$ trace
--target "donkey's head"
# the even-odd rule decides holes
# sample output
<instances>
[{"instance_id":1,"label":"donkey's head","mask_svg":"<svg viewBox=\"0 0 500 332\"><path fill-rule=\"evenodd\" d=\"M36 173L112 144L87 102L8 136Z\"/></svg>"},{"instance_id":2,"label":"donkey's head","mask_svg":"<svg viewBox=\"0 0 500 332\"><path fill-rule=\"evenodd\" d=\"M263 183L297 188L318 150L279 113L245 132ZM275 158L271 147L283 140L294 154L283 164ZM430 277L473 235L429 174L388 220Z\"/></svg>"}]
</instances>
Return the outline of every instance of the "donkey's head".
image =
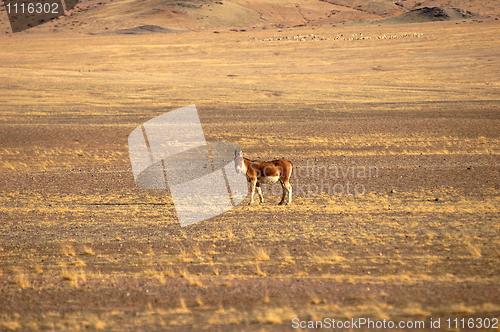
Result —
<instances>
[{"instance_id":1,"label":"donkey's head","mask_svg":"<svg viewBox=\"0 0 500 332\"><path fill-rule=\"evenodd\" d=\"M242 151L235 150L235 157L234 161L235 163L235 167L236 173L246 173L246 169L243 158Z\"/></svg>"}]
</instances>

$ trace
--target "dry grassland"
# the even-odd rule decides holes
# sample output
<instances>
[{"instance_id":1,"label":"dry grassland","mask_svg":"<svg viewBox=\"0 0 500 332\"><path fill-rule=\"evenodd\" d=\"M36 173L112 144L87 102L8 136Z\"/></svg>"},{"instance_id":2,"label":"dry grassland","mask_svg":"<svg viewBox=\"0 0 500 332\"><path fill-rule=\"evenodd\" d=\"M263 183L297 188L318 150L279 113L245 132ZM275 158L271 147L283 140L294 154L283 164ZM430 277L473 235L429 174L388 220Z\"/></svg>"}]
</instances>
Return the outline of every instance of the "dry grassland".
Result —
<instances>
[{"instance_id":1,"label":"dry grassland","mask_svg":"<svg viewBox=\"0 0 500 332\"><path fill-rule=\"evenodd\" d=\"M325 27L249 33L196 33L115 37L66 34L57 38L35 33L0 38L0 171L0 330L76 331L80 330L127 331L163 330L263 331L291 330L291 319L313 320L361 317L399 321L500 316L500 219L500 92L497 21L482 24L470 21L384 26ZM237 142L248 157L265 159L284 156L292 161L297 169L328 167L377 167L378 175L333 177L320 172L293 177L294 199L291 207L275 206L279 199L272 188L265 188L266 204L242 205L218 217L182 229L178 224L172 199L167 192L142 190L134 184L128 156L127 135L139 124L163 112L196 103L207 140ZM373 36L366 40L282 41L257 41L277 34L304 35L312 33L332 39L336 36ZM346 186L347 181L364 185L363 196L328 194L325 184ZM377 35L424 34L417 38L376 39Z\"/></svg>"}]
</instances>

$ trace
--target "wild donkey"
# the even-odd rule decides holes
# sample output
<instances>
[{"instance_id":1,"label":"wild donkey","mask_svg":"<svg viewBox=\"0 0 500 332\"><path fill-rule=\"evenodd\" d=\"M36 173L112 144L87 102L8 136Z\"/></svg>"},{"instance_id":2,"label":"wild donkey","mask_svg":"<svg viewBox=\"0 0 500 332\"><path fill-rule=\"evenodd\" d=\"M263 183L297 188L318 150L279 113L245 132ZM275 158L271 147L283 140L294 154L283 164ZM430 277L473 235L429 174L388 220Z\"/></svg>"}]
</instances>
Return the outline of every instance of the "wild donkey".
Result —
<instances>
[{"instance_id":1,"label":"wild donkey","mask_svg":"<svg viewBox=\"0 0 500 332\"><path fill-rule=\"evenodd\" d=\"M260 203L264 202L262 191L260 185L263 184L275 184L279 179L283 191L282 198L279 204L280 205L284 204L289 205L292 199L292 188L290 182L293 166L291 162L286 160L260 161L253 161L243 157L242 152L235 151L235 167L237 173L246 173L247 179L251 186L251 200L249 205L254 202L254 195L256 187L260 198Z\"/></svg>"}]
</instances>

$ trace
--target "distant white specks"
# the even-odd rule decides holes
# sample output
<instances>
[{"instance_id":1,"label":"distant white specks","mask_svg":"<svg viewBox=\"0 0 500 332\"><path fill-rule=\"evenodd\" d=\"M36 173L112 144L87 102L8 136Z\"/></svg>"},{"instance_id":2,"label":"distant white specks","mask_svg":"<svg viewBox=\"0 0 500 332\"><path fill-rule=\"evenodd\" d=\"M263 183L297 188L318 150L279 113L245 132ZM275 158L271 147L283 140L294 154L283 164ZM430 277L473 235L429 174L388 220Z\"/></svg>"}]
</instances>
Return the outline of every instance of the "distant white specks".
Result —
<instances>
[{"instance_id":1,"label":"distant white specks","mask_svg":"<svg viewBox=\"0 0 500 332\"><path fill-rule=\"evenodd\" d=\"M286 36L274 35L273 37L260 39L256 38L257 37L248 36L249 41L290 41L304 42L327 41L356 41L373 40L385 40L403 38L416 38L420 37L424 35L423 33L410 33L395 35L388 35L384 34L380 36L372 37L368 36L364 36L362 32L358 34L354 34L349 37L342 34L333 36L329 38L328 37L320 36L314 34L300 35Z\"/></svg>"},{"instance_id":2,"label":"distant white specks","mask_svg":"<svg viewBox=\"0 0 500 332\"><path fill-rule=\"evenodd\" d=\"M395 39L400 38L417 37L423 36L423 33L414 33L412 34L408 34L392 35L386 36L385 34L382 36L377 37L377 39Z\"/></svg>"}]
</instances>

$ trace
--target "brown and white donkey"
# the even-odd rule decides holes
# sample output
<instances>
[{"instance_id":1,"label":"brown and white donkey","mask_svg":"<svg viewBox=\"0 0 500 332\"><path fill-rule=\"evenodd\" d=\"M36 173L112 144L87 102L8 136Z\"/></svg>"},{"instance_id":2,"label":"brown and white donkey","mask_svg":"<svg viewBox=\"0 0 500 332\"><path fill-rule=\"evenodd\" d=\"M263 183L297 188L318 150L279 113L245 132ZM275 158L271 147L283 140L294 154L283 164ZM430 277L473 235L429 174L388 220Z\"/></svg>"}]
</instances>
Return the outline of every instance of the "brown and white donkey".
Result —
<instances>
[{"instance_id":1,"label":"brown and white donkey","mask_svg":"<svg viewBox=\"0 0 500 332\"><path fill-rule=\"evenodd\" d=\"M251 200L249 204L254 203L254 195L256 187L260 198L260 203L264 202L262 191L260 185L263 184L273 184L279 181L283 191L282 198L279 205L285 204L287 205L291 203L292 197L292 188L290 182L293 166L291 162L283 159L270 161L253 161L243 157L242 152L235 151L235 167L237 173L245 173L248 181L251 185Z\"/></svg>"}]
</instances>

